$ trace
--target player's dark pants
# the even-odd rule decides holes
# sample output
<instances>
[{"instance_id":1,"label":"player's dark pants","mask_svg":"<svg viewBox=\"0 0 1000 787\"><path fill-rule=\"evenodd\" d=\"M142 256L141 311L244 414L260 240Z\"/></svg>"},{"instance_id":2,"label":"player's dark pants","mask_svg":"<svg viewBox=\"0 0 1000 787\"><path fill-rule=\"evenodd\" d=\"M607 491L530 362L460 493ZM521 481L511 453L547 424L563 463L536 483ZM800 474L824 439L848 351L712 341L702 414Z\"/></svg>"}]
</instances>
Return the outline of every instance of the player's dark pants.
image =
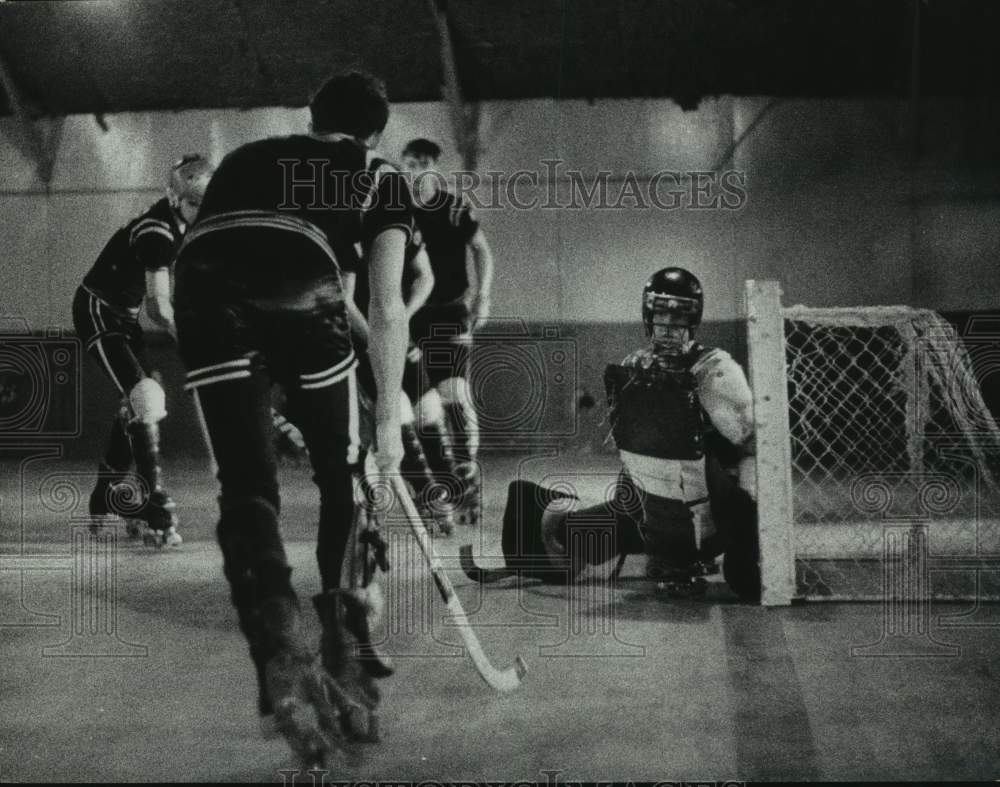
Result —
<instances>
[{"instance_id":1,"label":"player's dark pants","mask_svg":"<svg viewBox=\"0 0 1000 787\"><path fill-rule=\"evenodd\" d=\"M142 359L144 355L144 336L138 321L138 309L133 313L113 308L95 294L82 286L77 288L72 307L75 330L84 347L111 380L124 398L146 374ZM127 431L128 411L119 408L113 424L105 461L112 471L126 472L132 463L132 450Z\"/></svg>"},{"instance_id":2,"label":"player's dark pants","mask_svg":"<svg viewBox=\"0 0 1000 787\"><path fill-rule=\"evenodd\" d=\"M307 446L321 498L317 554L324 590L339 587L341 564L354 515L352 472L361 469L363 458L358 432L359 420L355 357L350 343L340 285L336 274L310 283L296 296L286 293L276 298L248 297L244 288L231 282L232 268L182 264L176 275L176 317L181 355L189 370L186 387L193 391L208 431L221 483L219 538L227 565L227 576L246 571L279 574L276 569L288 566L276 525L280 504L270 408L272 382L280 385L286 393L289 419L299 427ZM290 591L287 581L273 575L280 592Z\"/></svg>"},{"instance_id":3,"label":"player's dark pants","mask_svg":"<svg viewBox=\"0 0 1000 787\"><path fill-rule=\"evenodd\" d=\"M289 419L299 427L307 446L321 500L316 553L324 591L339 588L341 568L354 517L353 473L362 469L355 356L351 344L342 289L332 251L311 232L282 229L272 216L264 225L222 217L213 225L209 219L192 230L176 261L174 300L180 354L188 369L187 383L209 436L221 486L218 537L231 596L258 672L260 713L271 710L264 678L266 664L275 655L280 632L264 613L275 601L299 606L278 524L280 500L270 404L272 383L280 385L286 396Z\"/></svg>"},{"instance_id":4,"label":"player's dark pants","mask_svg":"<svg viewBox=\"0 0 1000 787\"><path fill-rule=\"evenodd\" d=\"M421 349L423 369L432 386L437 386L449 377L466 377L470 354L467 342L457 338L469 331L469 310L461 300L440 304L427 304L414 315L410 323L410 331L414 342Z\"/></svg>"}]
</instances>

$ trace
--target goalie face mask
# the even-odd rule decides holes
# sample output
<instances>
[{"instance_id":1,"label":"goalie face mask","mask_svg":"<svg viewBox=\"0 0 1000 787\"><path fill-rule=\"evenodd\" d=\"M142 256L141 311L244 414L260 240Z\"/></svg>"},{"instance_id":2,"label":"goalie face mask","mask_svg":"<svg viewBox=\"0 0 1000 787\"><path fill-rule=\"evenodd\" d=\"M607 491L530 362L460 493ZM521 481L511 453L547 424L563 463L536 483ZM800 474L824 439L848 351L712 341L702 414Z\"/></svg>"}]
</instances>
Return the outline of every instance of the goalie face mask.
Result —
<instances>
[{"instance_id":1,"label":"goalie face mask","mask_svg":"<svg viewBox=\"0 0 1000 787\"><path fill-rule=\"evenodd\" d=\"M673 348L681 341L679 328L687 328L687 335L684 341L690 341L694 329L701 321L704 297L700 282L693 274L682 268L673 267L663 269L653 274L645 284L642 296L642 316L647 336L653 341L654 345L662 344L665 352L673 352Z\"/></svg>"},{"instance_id":2,"label":"goalie face mask","mask_svg":"<svg viewBox=\"0 0 1000 787\"><path fill-rule=\"evenodd\" d=\"M687 349L691 340L691 331L682 317L666 314L664 315L655 315L652 321L650 339L654 353L659 356L681 356Z\"/></svg>"}]
</instances>

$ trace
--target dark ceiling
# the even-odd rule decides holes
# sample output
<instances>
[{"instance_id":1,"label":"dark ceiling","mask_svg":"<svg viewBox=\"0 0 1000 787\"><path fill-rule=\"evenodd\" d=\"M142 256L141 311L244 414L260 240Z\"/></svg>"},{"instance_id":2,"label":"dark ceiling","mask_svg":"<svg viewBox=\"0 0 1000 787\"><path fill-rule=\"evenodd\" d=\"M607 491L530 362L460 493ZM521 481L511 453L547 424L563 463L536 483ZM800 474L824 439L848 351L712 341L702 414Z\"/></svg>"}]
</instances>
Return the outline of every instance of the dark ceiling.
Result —
<instances>
[{"instance_id":1,"label":"dark ceiling","mask_svg":"<svg viewBox=\"0 0 1000 787\"><path fill-rule=\"evenodd\" d=\"M1000 3L995 0L588 0L450 0L447 13L462 92L466 100L529 98L671 97L689 109L703 96L727 94L785 96L910 96L914 88L923 96L1000 96ZM341 67L363 66L386 78L393 102L428 101L442 98L443 67L437 29L428 0L88 0L46 2L0 1L0 58L30 114L49 115L221 107L302 106L323 78ZM11 113L10 98L0 91L0 112ZM914 83L913 52L919 65Z\"/></svg>"}]
</instances>

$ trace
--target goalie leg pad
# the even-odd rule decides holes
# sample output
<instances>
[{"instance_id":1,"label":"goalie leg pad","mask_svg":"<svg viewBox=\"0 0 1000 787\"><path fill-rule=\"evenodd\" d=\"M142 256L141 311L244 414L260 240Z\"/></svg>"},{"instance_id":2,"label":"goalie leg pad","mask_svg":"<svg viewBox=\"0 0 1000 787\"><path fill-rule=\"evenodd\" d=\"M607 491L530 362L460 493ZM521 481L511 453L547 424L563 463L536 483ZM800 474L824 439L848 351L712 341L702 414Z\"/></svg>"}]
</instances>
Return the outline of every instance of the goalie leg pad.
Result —
<instances>
[{"instance_id":1,"label":"goalie leg pad","mask_svg":"<svg viewBox=\"0 0 1000 787\"><path fill-rule=\"evenodd\" d=\"M691 510L683 501L670 499L647 493L643 501L644 516L640 529L645 545L649 568L653 571L679 569L685 570L697 561L698 554L694 520Z\"/></svg>"}]
</instances>

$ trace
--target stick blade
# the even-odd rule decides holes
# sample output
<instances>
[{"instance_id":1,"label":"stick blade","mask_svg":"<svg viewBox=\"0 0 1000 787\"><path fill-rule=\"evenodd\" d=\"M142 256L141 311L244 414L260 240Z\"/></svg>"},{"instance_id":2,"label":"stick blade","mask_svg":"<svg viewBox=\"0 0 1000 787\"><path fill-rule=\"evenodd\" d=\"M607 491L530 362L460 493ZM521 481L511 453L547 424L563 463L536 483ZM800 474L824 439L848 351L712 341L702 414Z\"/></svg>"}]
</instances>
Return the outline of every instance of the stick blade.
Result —
<instances>
[{"instance_id":1,"label":"stick blade","mask_svg":"<svg viewBox=\"0 0 1000 787\"><path fill-rule=\"evenodd\" d=\"M485 682L492 688L500 693L510 693L518 688L527 672L527 666L523 658L519 655L515 657L514 665L503 671L492 669L479 669L479 673Z\"/></svg>"},{"instance_id":2,"label":"stick blade","mask_svg":"<svg viewBox=\"0 0 1000 787\"><path fill-rule=\"evenodd\" d=\"M473 557L471 544L461 546L459 551L460 565L466 576L473 581L483 584L495 583L517 573L516 571L507 568L499 569L486 569L478 566Z\"/></svg>"}]
</instances>

